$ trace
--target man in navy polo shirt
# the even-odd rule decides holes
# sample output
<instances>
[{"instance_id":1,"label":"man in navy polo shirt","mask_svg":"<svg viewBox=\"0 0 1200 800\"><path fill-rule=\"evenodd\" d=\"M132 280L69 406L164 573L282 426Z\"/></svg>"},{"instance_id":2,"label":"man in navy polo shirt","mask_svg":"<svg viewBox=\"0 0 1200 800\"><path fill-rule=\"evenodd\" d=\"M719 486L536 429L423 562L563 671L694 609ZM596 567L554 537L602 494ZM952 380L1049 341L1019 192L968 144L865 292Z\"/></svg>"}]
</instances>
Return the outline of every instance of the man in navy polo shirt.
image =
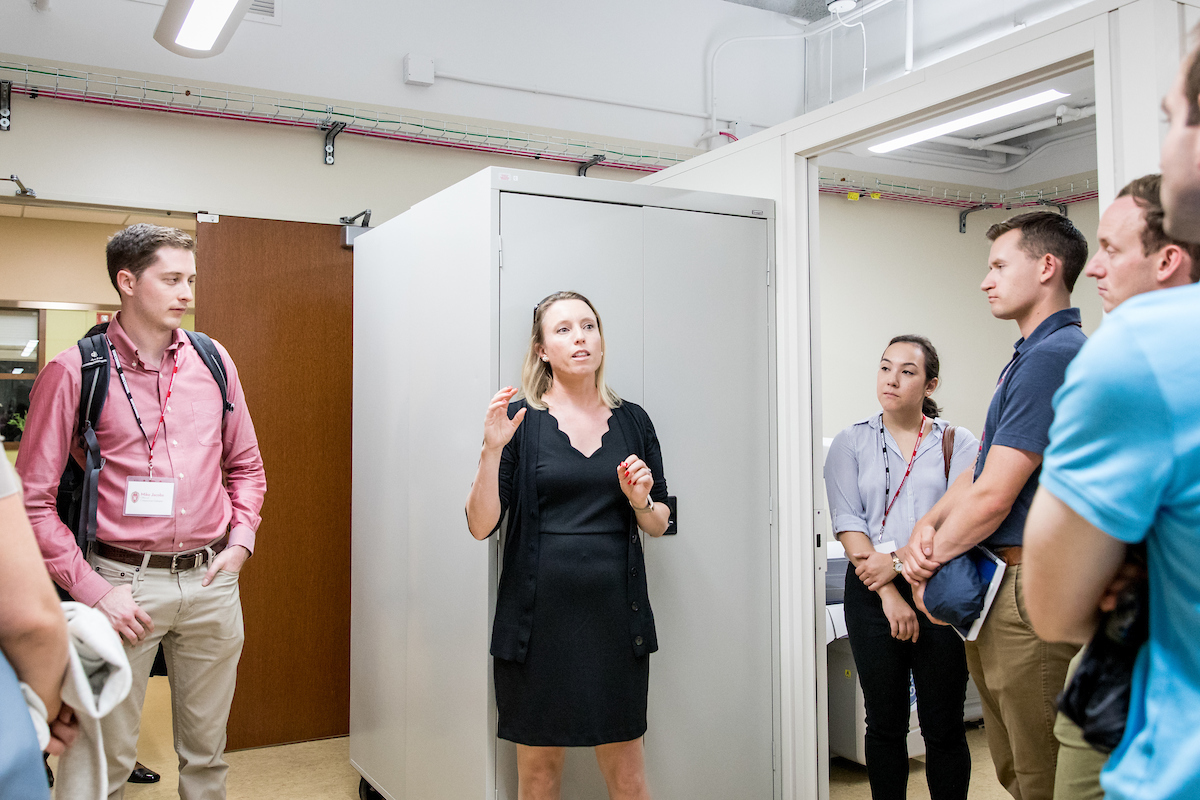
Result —
<instances>
[{"instance_id":1,"label":"man in navy polo shirt","mask_svg":"<svg viewBox=\"0 0 1200 800\"><path fill-rule=\"evenodd\" d=\"M1055 402L1057 411L1041 486L1028 519L1030 619L1040 634L1065 641L1086 642L1098 627L1100 608L1111 609L1116 577L1129 544L1145 542L1149 574L1149 635L1135 661L1125 733L1099 779L1108 800L1159 800L1200 797L1200 598L1200 353L1200 286L1193 285L1142 294L1123 303L1106 320L1072 366ZM1168 236L1200 243L1200 51L1191 51L1163 103L1170 124L1161 152L1164 229Z\"/></svg>"},{"instance_id":2,"label":"man in navy polo shirt","mask_svg":"<svg viewBox=\"0 0 1200 800\"><path fill-rule=\"evenodd\" d=\"M1057 699L1076 645L1043 642L1026 622L1021 586L1023 528L1035 492L1053 413L1052 396L1062 383L1066 368L1084 343L1079 310L1070 306L1070 293L1087 260L1087 240L1068 219L1050 211L1021 214L991 227L986 234L992 242L987 276L981 285L995 318L1016 321L1021 333L1012 358L1000 375L989 409L973 476L960 478L917 526L909 543L898 555L920 604L925 582L944 563L982 542L1010 565L977 639L966 646L968 667L981 696L989 747L998 779L1016 800L1050 800L1053 796L1058 744L1053 731Z\"/></svg>"}]
</instances>

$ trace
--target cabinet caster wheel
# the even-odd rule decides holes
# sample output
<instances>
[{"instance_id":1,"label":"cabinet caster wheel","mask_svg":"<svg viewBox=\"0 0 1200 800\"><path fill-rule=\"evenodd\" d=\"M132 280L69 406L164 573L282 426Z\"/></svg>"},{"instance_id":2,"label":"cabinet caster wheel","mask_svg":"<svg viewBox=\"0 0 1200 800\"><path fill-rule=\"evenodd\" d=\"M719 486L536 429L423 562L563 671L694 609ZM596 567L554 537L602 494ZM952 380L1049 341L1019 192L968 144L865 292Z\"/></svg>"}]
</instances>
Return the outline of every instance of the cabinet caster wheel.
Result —
<instances>
[{"instance_id":1,"label":"cabinet caster wheel","mask_svg":"<svg viewBox=\"0 0 1200 800\"><path fill-rule=\"evenodd\" d=\"M365 778L360 778L359 791L358 793L360 800L382 800L383 796L368 783Z\"/></svg>"}]
</instances>

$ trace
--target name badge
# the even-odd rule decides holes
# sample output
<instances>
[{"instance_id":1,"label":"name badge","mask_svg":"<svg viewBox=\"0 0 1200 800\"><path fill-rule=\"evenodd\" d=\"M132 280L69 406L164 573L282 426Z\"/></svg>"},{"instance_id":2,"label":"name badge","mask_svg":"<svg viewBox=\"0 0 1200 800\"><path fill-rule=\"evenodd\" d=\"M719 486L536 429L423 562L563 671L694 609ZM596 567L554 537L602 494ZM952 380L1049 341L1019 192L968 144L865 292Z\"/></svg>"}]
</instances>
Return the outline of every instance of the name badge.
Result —
<instances>
[{"instance_id":1,"label":"name badge","mask_svg":"<svg viewBox=\"0 0 1200 800\"><path fill-rule=\"evenodd\" d=\"M875 545L874 547L875 551L880 553L889 554L896 551L895 540L886 540Z\"/></svg>"},{"instance_id":2,"label":"name badge","mask_svg":"<svg viewBox=\"0 0 1200 800\"><path fill-rule=\"evenodd\" d=\"M124 507L124 516L147 517L172 517L174 513L174 504L176 483L172 477L156 477L128 476Z\"/></svg>"}]
</instances>

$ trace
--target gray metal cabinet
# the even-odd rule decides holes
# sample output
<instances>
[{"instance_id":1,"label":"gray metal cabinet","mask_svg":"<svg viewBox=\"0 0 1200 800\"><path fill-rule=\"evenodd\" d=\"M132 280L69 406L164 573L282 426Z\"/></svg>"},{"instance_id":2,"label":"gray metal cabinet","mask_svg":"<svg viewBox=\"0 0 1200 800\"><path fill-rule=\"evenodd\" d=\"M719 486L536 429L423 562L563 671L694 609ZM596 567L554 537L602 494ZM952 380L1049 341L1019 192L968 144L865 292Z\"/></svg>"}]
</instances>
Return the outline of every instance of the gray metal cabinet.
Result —
<instances>
[{"instance_id":1,"label":"gray metal cabinet","mask_svg":"<svg viewBox=\"0 0 1200 800\"><path fill-rule=\"evenodd\" d=\"M652 655L646 759L651 788L657 798L779 797L776 542L771 509L774 483L772 204L767 201L492 168L424 201L355 242L355 341L351 761L372 786L394 800L516 798L515 747L496 738L488 643L500 560L497 539L478 543L467 532L462 508L478 458L484 407L498 387L517 384L536 302L554 290L573 289L591 298L604 320L609 384L622 396L644 406L657 427L670 489L679 499L679 536L646 540L647 575L661 649ZM590 750L569 751L563 796L586 800L607 796Z\"/></svg>"}]
</instances>

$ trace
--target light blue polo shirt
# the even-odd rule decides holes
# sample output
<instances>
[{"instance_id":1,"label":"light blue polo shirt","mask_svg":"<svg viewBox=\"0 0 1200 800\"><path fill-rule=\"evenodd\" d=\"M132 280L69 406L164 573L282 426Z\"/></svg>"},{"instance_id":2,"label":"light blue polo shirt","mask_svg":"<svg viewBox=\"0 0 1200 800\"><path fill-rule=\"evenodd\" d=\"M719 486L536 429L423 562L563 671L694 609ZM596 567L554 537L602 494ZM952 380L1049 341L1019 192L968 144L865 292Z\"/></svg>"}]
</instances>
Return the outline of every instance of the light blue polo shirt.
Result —
<instances>
[{"instance_id":1,"label":"light blue polo shirt","mask_svg":"<svg viewBox=\"0 0 1200 800\"><path fill-rule=\"evenodd\" d=\"M1068 368L1065 383L1054 397L1055 413L1040 484L1102 531L1126 543L1146 542L1150 577L1150 637L1137 658L1126 734L1101 775L1108 800L1156 800L1160 798L1200 798L1200 285L1151 292L1128 300L1107 318Z\"/></svg>"}]
</instances>

